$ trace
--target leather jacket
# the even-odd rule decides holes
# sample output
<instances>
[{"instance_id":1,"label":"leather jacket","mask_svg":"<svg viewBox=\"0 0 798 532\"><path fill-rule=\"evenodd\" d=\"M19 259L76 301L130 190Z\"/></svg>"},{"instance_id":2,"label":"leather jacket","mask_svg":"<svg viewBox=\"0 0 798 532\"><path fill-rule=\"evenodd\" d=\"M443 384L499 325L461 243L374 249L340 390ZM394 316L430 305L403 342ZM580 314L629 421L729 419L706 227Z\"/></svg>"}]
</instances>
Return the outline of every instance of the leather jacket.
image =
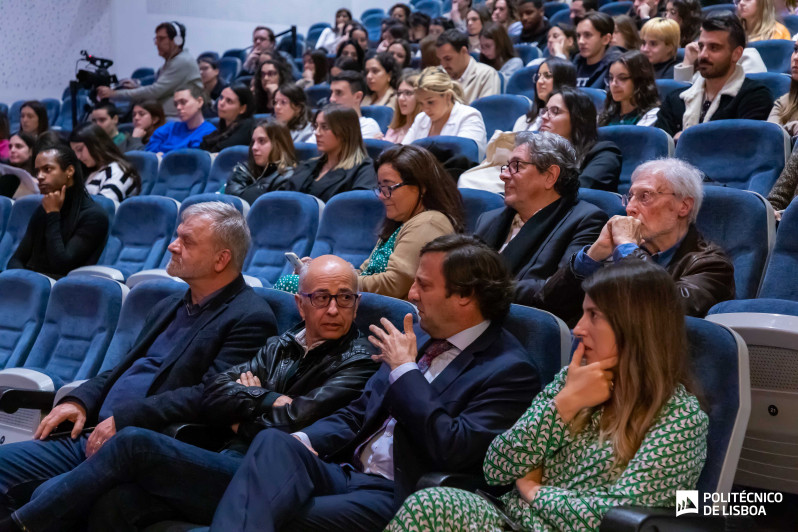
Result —
<instances>
[{"instance_id":1,"label":"leather jacket","mask_svg":"<svg viewBox=\"0 0 798 532\"><path fill-rule=\"evenodd\" d=\"M295 337L304 327L304 322L281 335L270 338L251 361L231 368L227 371L219 374L211 384L205 387L201 407L204 420L209 423L228 426L239 421L238 437L250 441L261 429L276 428L289 432L297 431L347 405L361 393L367 381L380 366L370 358L376 351L353 323L348 333L338 339L326 341L306 353ZM235 383L241 374L249 371L261 381L261 387L250 387ZM290 404L274 407L273 402L282 395L286 395L294 399Z\"/></svg>"}]
</instances>

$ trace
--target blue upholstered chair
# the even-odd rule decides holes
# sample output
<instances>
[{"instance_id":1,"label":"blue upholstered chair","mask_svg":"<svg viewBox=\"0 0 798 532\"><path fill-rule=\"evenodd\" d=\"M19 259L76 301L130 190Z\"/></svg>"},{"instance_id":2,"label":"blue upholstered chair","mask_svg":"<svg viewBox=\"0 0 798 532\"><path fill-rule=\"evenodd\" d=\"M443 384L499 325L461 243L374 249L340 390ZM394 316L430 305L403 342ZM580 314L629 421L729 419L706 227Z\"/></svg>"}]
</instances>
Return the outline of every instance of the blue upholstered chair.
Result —
<instances>
[{"instance_id":1,"label":"blue upholstered chair","mask_svg":"<svg viewBox=\"0 0 798 532\"><path fill-rule=\"evenodd\" d=\"M357 268L368 258L377 242L379 229L385 217L385 207L370 189L344 192L333 196L325 206L310 256L314 258L326 254L333 254L350 262Z\"/></svg>"},{"instance_id":2,"label":"blue upholstered chair","mask_svg":"<svg viewBox=\"0 0 798 532\"><path fill-rule=\"evenodd\" d=\"M10 198L4 196L0 196L0 242L1 242L7 226L13 207L14 201Z\"/></svg>"},{"instance_id":3,"label":"blue upholstered chair","mask_svg":"<svg viewBox=\"0 0 798 532\"><path fill-rule=\"evenodd\" d=\"M141 67L134 70L130 78L137 79L141 79L146 77L155 75L155 70L149 67Z\"/></svg>"},{"instance_id":4,"label":"blue upholstered chair","mask_svg":"<svg viewBox=\"0 0 798 532\"><path fill-rule=\"evenodd\" d=\"M0 369L19 366L24 363L35 341L44 321L45 312L53 283L52 279L38 273L26 270L16 269L0 273L0 328Z\"/></svg>"},{"instance_id":5,"label":"blue upholstered chair","mask_svg":"<svg viewBox=\"0 0 798 532\"><path fill-rule=\"evenodd\" d=\"M320 213L320 201L312 196L295 192L278 191L262 195L252 205L248 215L248 222L252 236L252 243L244 264L243 272L273 284L281 275L293 272L286 260L283 253L294 252L300 257L308 256L312 248L319 225Z\"/></svg>"},{"instance_id":6,"label":"blue upholstered chair","mask_svg":"<svg viewBox=\"0 0 798 532\"><path fill-rule=\"evenodd\" d=\"M562 10L557 12L549 18L550 25L553 26L561 23L570 24L570 10ZM549 4L545 2L544 7Z\"/></svg>"},{"instance_id":7,"label":"blue upholstered chair","mask_svg":"<svg viewBox=\"0 0 798 532\"><path fill-rule=\"evenodd\" d=\"M484 213L504 206L504 201L503 197L495 193L483 190L467 188L460 188L459 191L461 195L465 212L465 233L473 233L476 227L476 223L479 217Z\"/></svg>"},{"instance_id":8,"label":"blue upholstered chair","mask_svg":"<svg viewBox=\"0 0 798 532\"><path fill-rule=\"evenodd\" d=\"M536 93L536 88L534 78L538 70L538 66L531 66L522 68L513 74L508 81L505 91L506 94L510 94L526 96L530 101L534 101Z\"/></svg>"},{"instance_id":9,"label":"blue upholstered chair","mask_svg":"<svg viewBox=\"0 0 798 532\"><path fill-rule=\"evenodd\" d=\"M240 58L227 56L229 57L222 57L218 62L219 72L219 76L225 83L229 84L238 76L242 69L242 62Z\"/></svg>"},{"instance_id":10,"label":"blue upholstered chair","mask_svg":"<svg viewBox=\"0 0 798 532\"><path fill-rule=\"evenodd\" d=\"M452 150L464 156L474 164L478 164L480 160L478 147L476 142L471 139L452 136L433 136L415 140L412 144L434 151L436 146L440 147L447 150Z\"/></svg>"},{"instance_id":11,"label":"blue upholstered chair","mask_svg":"<svg viewBox=\"0 0 798 532\"><path fill-rule=\"evenodd\" d=\"M680 91L690 87L690 83L682 82L671 79L659 79L655 80L661 102L665 100L669 94L675 91Z\"/></svg>"},{"instance_id":12,"label":"blue upholstered chair","mask_svg":"<svg viewBox=\"0 0 798 532\"><path fill-rule=\"evenodd\" d=\"M222 57L235 57L239 58L242 62L246 60L247 54L247 49L229 49L222 53Z\"/></svg>"},{"instance_id":13,"label":"blue upholstered chair","mask_svg":"<svg viewBox=\"0 0 798 532\"><path fill-rule=\"evenodd\" d=\"M22 106L26 100L17 100L12 103L8 112L8 118L11 126L10 131L16 131L19 127L20 115ZM16 125L16 127L13 126Z\"/></svg>"},{"instance_id":14,"label":"blue upholstered chair","mask_svg":"<svg viewBox=\"0 0 798 532\"><path fill-rule=\"evenodd\" d=\"M373 16L385 17L386 13L384 9L380 8L371 8L364 10L360 17L361 21L366 18Z\"/></svg>"},{"instance_id":15,"label":"blue upholstered chair","mask_svg":"<svg viewBox=\"0 0 798 532\"><path fill-rule=\"evenodd\" d=\"M442 3L438 0L423 0L416 3L415 6L415 11L423 13L427 15L433 19L442 15Z\"/></svg>"},{"instance_id":16,"label":"blue upholstered chair","mask_svg":"<svg viewBox=\"0 0 798 532\"><path fill-rule=\"evenodd\" d=\"M633 5L633 2L627 1L620 1L616 2L610 2L600 7L599 11L607 14L612 17L619 15L623 15L628 14Z\"/></svg>"},{"instance_id":17,"label":"blue upholstered chair","mask_svg":"<svg viewBox=\"0 0 798 532\"><path fill-rule=\"evenodd\" d=\"M397 145L387 141L376 139L364 139L364 144L366 148L368 154L371 159L375 161L383 151Z\"/></svg>"},{"instance_id":18,"label":"blue upholstered chair","mask_svg":"<svg viewBox=\"0 0 798 532\"><path fill-rule=\"evenodd\" d=\"M328 100L331 94L330 84L325 83L313 85L305 89L305 92L308 100L309 106L313 108L318 107L323 100Z\"/></svg>"},{"instance_id":19,"label":"blue upholstered chair","mask_svg":"<svg viewBox=\"0 0 798 532\"><path fill-rule=\"evenodd\" d=\"M294 142L295 150L298 161L302 162L312 158L320 155L316 143L310 143L296 142L295 144Z\"/></svg>"},{"instance_id":20,"label":"blue upholstered chair","mask_svg":"<svg viewBox=\"0 0 798 532\"><path fill-rule=\"evenodd\" d=\"M380 319L385 317L401 331L403 327L404 316L409 313L413 315L413 319L414 323L418 321L417 311L415 306L404 300L372 293L362 292L358 307L358 311L355 319L355 323L360 331L366 334L370 334L369 326L373 324L379 325Z\"/></svg>"},{"instance_id":21,"label":"blue upholstered chair","mask_svg":"<svg viewBox=\"0 0 798 532\"><path fill-rule=\"evenodd\" d=\"M790 62L794 44L791 40L774 39L752 42L748 43L748 47L756 49L759 53L766 67L768 72L783 73L790 73Z\"/></svg>"},{"instance_id":22,"label":"blue upholstered chair","mask_svg":"<svg viewBox=\"0 0 798 532\"><path fill-rule=\"evenodd\" d=\"M522 61L524 65L528 64L531 60L537 59L541 57L541 51L536 45L527 43L521 43L513 45L518 56ZM567 5L558 3L554 5L564 6L567 10Z\"/></svg>"},{"instance_id":23,"label":"blue upholstered chair","mask_svg":"<svg viewBox=\"0 0 798 532\"><path fill-rule=\"evenodd\" d=\"M772 298L759 298L755 299L739 299L724 301L716 304L709 310L708 315L719 314L746 313L774 314L798 317L798 301Z\"/></svg>"},{"instance_id":24,"label":"blue upholstered chair","mask_svg":"<svg viewBox=\"0 0 798 532\"><path fill-rule=\"evenodd\" d=\"M371 105L369 106L365 106L361 108L361 112L362 116L374 119L379 126L381 131L385 134L393 117L393 108L387 106L375 105Z\"/></svg>"},{"instance_id":25,"label":"blue upholstered chair","mask_svg":"<svg viewBox=\"0 0 798 532\"><path fill-rule=\"evenodd\" d=\"M8 105L4 103L0 103L0 114L4 114L4 115L8 116L9 110Z\"/></svg>"},{"instance_id":26,"label":"blue upholstered chair","mask_svg":"<svg viewBox=\"0 0 798 532\"><path fill-rule=\"evenodd\" d=\"M674 151L674 143L672 138L666 133L660 129L649 127L642 127L630 125L621 125L617 126L606 126L598 129L598 140L613 141L622 151L622 166L619 181L618 192L626 193L630 186L632 173L641 164L647 161L672 155Z\"/></svg>"},{"instance_id":27,"label":"blue upholstered chair","mask_svg":"<svg viewBox=\"0 0 798 532\"><path fill-rule=\"evenodd\" d=\"M60 113L61 101L53 98L45 98L40 101L45 107L47 111L48 121L51 126L56 124L58 117Z\"/></svg>"},{"instance_id":28,"label":"blue upholstered chair","mask_svg":"<svg viewBox=\"0 0 798 532\"><path fill-rule=\"evenodd\" d=\"M101 206L105 212L108 217L109 226L112 226L115 220L117 206L115 202L106 196L99 194L97 194L92 196L93 201Z\"/></svg>"},{"instance_id":29,"label":"blue upholstered chair","mask_svg":"<svg viewBox=\"0 0 798 532\"><path fill-rule=\"evenodd\" d=\"M308 49L312 49L316 47L315 46L321 34L327 28L331 28L330 24L325 22L321 22L312 24L309 28L306 37L306 41Z\"/></svg>"},{"instance_id":30,"label":"blue upholstered chair","mask_svg":"<svg viewBox=\"0 0 798 532\"><path fill-rule=\"evenodd\" d=\"M795 275L798 264L798 202L792 202L782 215L775 238L775 245L766 268L761 288L758 297L788 300L798 302L798 280Z\"/></svg>"},{"instance_id":31,"label":"blue upholstered chair","mask_svg":"<svg viewBox=\"0 0 798 532\"><path fill-rule=\"evenodd\" d=\"M696 166L713 182L731 187L751 190L766 197L784 167L790 148L790 140L786 132L776 124L763 121L735 119L713 121L696 125L687 129L681 134L675 153L677 157Z\"/></svg>"},{"instance_id":32,"label":"blue upholstered chair","mask_svg":"<svg viewBox=\"0 0 798 532\"><path fill-rule=\"evenodd\" d=\"M249 146L231 146L220 151L214 160L212 164L204 192L211 193L220 191L226 184L230 176L235 165L239 163L247 164Z\"/></svg>"},{"instance_id":33,"label":"blue upholstered chair","mask_svg":"<svg viewBox=\"0 0 798 532\"><path fill-rule=\"evenodd\" d=\"M717 3L713 5L708 5L701 8L703 16L705 16L711 13L716 12L728 11L732 13L736 13L736 8L735 4L731 3Z\"/></svg>"},{"instance_id":34,"label":"blue upholstered chair","mask_svg":"<svg viewBox=\"0 0 798 532\"><path fill-rule=\"evenodd\" d=\"M588 87L580 87L579 90L589 96L597 112L600 112L604 105L607 95L605 90L603 89Z\"/></svg>"},{"instance_id":35,"label":"blue upholstered chair","mask_svg":"<svg viewBox=\"0 0 798 532\"><path fill-rule=\"evenodd\" d=\"M798 31L798 15L785 15L782 19L782 23L787 27L791 34L791 35L795 35Z\"/></svg>"},{"instance_id":36,"label":"blue upholstered chair","mask_svg":"<svg viewBox=\"0 0 798 532\"><path fill-rule=\"evenodd\" d=\"M480 98L472 102L470 105L480 111L486 128L488 140L490 139L496 130L503 131L512 131L513 127L517 119L528 112L531 104L530 100L524 96L512 94L501 94Z\"/></svg>"},{"instance_id":37,"label":"blue upholstered chair","mask_svg":"<svg viewBox=\"0 0 798 532\"><path fill-rule=\"evenodd\" d=\"M159 161L156 153L134 150L126 153L125 157L138 171L142 181L142 186L141 195L145 195L149 194L158 176Z\"/></svg>"},{"instance_id":38,"label":"blue upholstered chair","mask_svg":"<svg viewBox=\"0 0 798 532\"><path fill-rule=\"evenodd\" d=\"M768 87L774 100L789 92L791 81L791 77L787 74L775 72L767 72L763 73L754 73L745 75L748 78L760 82Z\"/></svg>"},{"instance_id":39,"label":"blue upholstered chair","mask_svg":"<svg viewBox=\"0 0 798 532\"><path fill-rule=\"evenodd\" d=\"M512 304L508 315L504 322L504 327L517 338L526 349L530 357L535 363L540 373L542 387L546 386L562 368L570 362L571 344L571 334L567 326L562 320L550 313L537 309L516 304Z\"/></svg>"},{"instance_id":40,"label":"blue upholstered chair","mask_svg":"<svg viewBox=\"0 0 798 532\"><path fill-rule=\"evenodd\" d=\"M297 324L302 320L297 307L294 294L270 288L255 288L254 291L266 300L275 316L277 324L278 333L282 334Z\"/></svg>"},{"instance_id":41,"label":"blue upholstered chair","mask_svg":"<svg viewBox=\"0 0 798 532\"><path fill-rule=\"evenodd\" d=\"M63 99L57 121L55 125L61 128L62 130L71 131L73 127L72 120L72 105L71 96ZM90 103L88 97L79 93L76 99L77 119L77 123L80 124L86 116L86 108Z\"/></svg>"},{"instance_id":42,"label":"blue upholstered chair","mask_svg":"<svg viewBox=\"0 0 798 532\"><path fill-rule=\"evenodd\" d=\"M625 216L626 210L622 203L622 199L619 194L607 191L597 190L586 188L580 188L578 198L588 202L598 207L610 217L617 215Z\"/></svg>"},{"instance_id":43,"label":"blue upholstered chair","mask_svg":"<svg viewBox=\"0 0 798 532\"><path fill-rule=\"evenodd\" d=\"M165 196L181 201L187 197L202 192L205 188L211 167L211 158L209 153L203 150L187 148L173 151L164 155L161 161L157 178L149 194Z\"/></svg>"},{"instance_id":44,"label":"blue upholstered chair","mask_svg":"<svg viewBox=\"0 0 798 532\"><path fill-rule=\"evenodd\" d=\"M18 199L13 204L4 233L0 237L0 269L5 269L9 260L16 250L27 229L32 213L41 205L42 195L29 195Z\"/></svg>"}]
</instances>

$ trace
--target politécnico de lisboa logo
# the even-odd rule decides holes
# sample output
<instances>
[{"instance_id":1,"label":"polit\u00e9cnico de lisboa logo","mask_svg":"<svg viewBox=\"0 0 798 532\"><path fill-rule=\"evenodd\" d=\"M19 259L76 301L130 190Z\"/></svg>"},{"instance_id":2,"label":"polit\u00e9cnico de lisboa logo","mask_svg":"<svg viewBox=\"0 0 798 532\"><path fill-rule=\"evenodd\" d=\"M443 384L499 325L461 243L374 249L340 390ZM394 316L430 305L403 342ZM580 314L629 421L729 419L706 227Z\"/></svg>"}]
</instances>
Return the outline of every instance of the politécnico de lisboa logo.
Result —
<instances>
[{"instance_id":1,"label":"polit\u00e9cnico de lisboa logo","mask_svg":"<svg viewBox=\"0 0 798 532\"><path fill-rule=\"evenodd\" d=\"M698 507L699 495L698 490L677 490L676 497L676 516L693 513L698 515L699 511Z\"/></svg>"}]
</instances>

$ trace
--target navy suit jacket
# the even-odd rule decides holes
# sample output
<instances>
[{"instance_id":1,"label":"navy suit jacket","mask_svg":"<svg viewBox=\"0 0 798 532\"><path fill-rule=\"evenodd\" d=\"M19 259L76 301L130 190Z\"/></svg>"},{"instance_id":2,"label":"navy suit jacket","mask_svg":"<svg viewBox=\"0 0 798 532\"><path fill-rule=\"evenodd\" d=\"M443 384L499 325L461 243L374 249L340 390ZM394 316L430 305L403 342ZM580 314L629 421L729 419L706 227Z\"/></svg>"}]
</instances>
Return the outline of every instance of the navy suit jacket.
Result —
<instances>
[{"instance_id":1,"label":"navy suit jacket","mask_svg":"<svg viewBox=\"0 0 798 532\"><path fill-rule=\"evenodd\" d=\"M197 418L204 385L222 371L249 360L269 337L276 335L276 319L268 304L246 284L240 275L211 300L201 319L197 321L186 342L175 346L164 361L145 397L129 402L114 410L114 420L117 432L128 425L158 430L178 421L191 421ZM173 319L179 306L183 304L185 294L169 296L158 303L149 313L141 332L121 364L90 379L60 401L79 402L87 411L87 426L96 423L102 403L113 385L136 360L146 355L151 345Z\"/></svg>"},{"instance_id":2,"label":"navy suit jacket","mask_svg":"<svg viewBox=\"0 0 798 532\"><path fill-rule=\"evenodd\" d=\"M408 371L390 386L389 380L390 369L385 363L368 382L361 396L348 406L304 429L313 447L324 460L335 462L353 462L355 448L377 432L389 415L396 419L393 447L395 491L394 502L397 509L414 488L422 474L435 471L456 472L482 476L482 463L490 442L499 434L510 428L529 406L541 387L537 367L513 335L493 322L486 331L461 353L430 384L420 371ZM425 333L417 332L420 354L430 340Z\"/></svg>"}]
</instances>

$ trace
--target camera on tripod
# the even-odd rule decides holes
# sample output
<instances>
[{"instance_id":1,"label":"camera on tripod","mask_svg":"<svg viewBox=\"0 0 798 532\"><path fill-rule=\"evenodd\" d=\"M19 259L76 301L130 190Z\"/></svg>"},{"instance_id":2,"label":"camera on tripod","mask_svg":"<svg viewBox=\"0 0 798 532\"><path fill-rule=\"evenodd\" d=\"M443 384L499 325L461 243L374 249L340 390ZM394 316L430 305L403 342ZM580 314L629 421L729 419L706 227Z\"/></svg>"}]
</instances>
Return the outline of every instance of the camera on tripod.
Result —
<instances>
[{"instance_id":1,"label":"camera on tripod","mask_svg":"<svg viewBox=\"0 0 798 532\"><path fill-rule=\"evenodd\" d=\"M86 50L81 50L81 55L84 61L88 62L94 69L84 69L78 70L77 77L80 86L91 91L91 100L95 101L96 91L99 86L109 86L118 83L117 76L109 73L108 68L113 65L113 60L96 57L88 54Z\"/></svg>"}]
</instances>

